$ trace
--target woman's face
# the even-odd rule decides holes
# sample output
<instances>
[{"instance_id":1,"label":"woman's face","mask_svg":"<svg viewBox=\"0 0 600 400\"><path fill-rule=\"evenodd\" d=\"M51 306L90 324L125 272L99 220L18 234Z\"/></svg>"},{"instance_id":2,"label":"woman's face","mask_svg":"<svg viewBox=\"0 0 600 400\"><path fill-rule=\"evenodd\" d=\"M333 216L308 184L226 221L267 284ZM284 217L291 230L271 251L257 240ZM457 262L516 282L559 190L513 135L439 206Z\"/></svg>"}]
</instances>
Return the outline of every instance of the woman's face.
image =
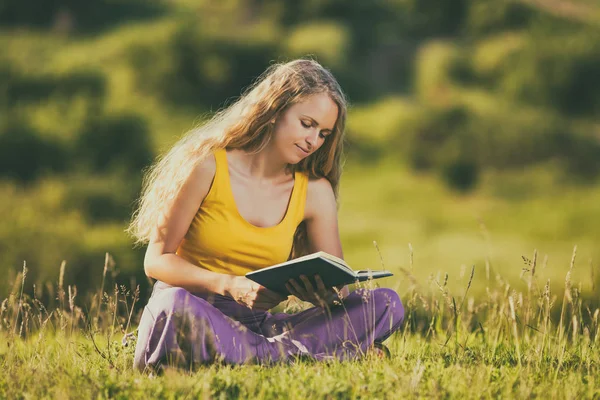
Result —
<instances>
[{"instance_id":1,"label":"woman's face","mask_svg":"<svg viewBox=\"0 0 600 400\"><path fill-rule=\"evenodd\" d=\"M325 93L319 93L289 107L275 122L274 143L275 147L289 164L296 164L319 149L332 133L338 114L338 108L335 102Z\"/></svg>"}]
</instances>

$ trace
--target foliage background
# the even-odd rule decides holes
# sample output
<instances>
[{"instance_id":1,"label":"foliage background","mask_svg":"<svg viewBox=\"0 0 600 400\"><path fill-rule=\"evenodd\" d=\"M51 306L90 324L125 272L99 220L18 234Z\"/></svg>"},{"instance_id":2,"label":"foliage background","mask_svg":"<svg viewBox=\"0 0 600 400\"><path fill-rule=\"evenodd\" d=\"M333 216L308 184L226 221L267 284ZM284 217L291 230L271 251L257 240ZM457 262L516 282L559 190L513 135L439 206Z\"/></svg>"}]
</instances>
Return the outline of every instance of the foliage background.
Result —
<instances>
[{"instance_id":1,"label":"foliage background","mask_svg":"<svg viewBox=\"0 0 600 400\"><path fill-rule=\"evenodd\" d=\"M583 294L597 304L600 249L600 8L595 0L378 0L369 2L350 0L248 0L202 1L180 0L89 0L83 3L66 0L1 0L0 7L0 271L0 299L8 293L25 262L29 271L25 290L52 304L61 261L66 260L65 285L77 285L80 298L99 289L106 252L112 256L111 279L130 288L140 284L143 302L150 286L142 271L143 248L134 249L124 232L140 189L143 169L183 134L236 96L271 63L310 55L332 70L351 99L346 169L341 188L340 227L346 258L356 269L380 267L380 257L372 243L377 242L385 267L397 273L382 283L405 293L409 284L402 271L409 267L421 283L447 272L449 289L463 287L474 264L473 296L481 295L500 272L516 287L522 286L523 256L530 259L537 248L544 274L555 288L562 287L574 245L579 247L573 276Z\"/></svg>"}]
</instances>

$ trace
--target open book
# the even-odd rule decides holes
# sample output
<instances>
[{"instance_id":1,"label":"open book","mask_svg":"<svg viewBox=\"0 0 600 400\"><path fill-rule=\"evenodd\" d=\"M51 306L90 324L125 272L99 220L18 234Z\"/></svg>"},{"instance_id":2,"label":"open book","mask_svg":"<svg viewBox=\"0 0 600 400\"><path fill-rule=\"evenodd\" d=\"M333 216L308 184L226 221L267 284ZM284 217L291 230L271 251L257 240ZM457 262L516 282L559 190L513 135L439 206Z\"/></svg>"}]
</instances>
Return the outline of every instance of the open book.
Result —
<instances>
[{"instance_id":1,"label":"open book","mask_svg":"<svg viewBox=\"0 0 600 400\"><path fill-rule=\"evenodd\" d=\"M313 276L318 274L327 288L349 284L359 281L365 281L369 279L377 279L394 275L388 271L373 271L369 270L353 271L342 259L321 251L281 263L255 271L249 272L245 276L250 279L273 291L286 295L289 294L284 285L291 279L295 279L303 288L304 286L299 275L305 275L311 282L316 290L316 286Z\"/></svg>"}]
</instances>

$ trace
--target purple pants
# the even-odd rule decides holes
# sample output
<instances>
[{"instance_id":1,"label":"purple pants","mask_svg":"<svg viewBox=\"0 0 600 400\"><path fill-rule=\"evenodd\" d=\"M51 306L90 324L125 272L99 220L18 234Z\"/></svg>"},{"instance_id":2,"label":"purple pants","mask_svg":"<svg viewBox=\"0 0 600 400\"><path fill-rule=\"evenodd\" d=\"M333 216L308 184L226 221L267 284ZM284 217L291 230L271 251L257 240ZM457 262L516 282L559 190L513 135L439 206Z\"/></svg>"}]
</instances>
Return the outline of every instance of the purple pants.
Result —
<instances>
[{"instance_id":1,"label":"purple pants","mask_svg":"<svg viewBox=\"0 0 600 400\"><path fill-rule=\"evenodd\" d=\"M167 365L189 368L220 361L229 364L281 362L304 356L318 360L335 358L340 360L359 357L376 342L381 343L401 326L404 316L404 310L398 294L391 289L381 288L371 290L358 289L345 298L341 304L325 309L314 307L296 314L276 313L252 310L236 302L231 298L218 295L199 297L181 288L158 281L154 287L152 295L143 312L140 323L134 361L134 366L142 371L146 367L161 367Z\"/></svg>"}]
</instances>

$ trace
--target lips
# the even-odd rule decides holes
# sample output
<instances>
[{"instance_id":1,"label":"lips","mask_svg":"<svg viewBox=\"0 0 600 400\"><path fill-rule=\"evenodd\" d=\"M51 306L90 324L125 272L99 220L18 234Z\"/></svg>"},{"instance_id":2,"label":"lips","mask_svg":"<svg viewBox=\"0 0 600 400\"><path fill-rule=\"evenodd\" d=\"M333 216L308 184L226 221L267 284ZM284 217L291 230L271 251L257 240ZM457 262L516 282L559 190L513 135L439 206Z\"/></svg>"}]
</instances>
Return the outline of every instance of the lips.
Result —
<instances>
[{"instance_id":1,"label":"lips","mask_svg":"<svg viewBox=\"0 0 600 400\"><path fill-rule=\"evenodd\" d=\"M307 154L311 153L307 150L306 150L303 148L297 145L295 146L297 147L306 154Z\"/></svg>"}]
</instances>

